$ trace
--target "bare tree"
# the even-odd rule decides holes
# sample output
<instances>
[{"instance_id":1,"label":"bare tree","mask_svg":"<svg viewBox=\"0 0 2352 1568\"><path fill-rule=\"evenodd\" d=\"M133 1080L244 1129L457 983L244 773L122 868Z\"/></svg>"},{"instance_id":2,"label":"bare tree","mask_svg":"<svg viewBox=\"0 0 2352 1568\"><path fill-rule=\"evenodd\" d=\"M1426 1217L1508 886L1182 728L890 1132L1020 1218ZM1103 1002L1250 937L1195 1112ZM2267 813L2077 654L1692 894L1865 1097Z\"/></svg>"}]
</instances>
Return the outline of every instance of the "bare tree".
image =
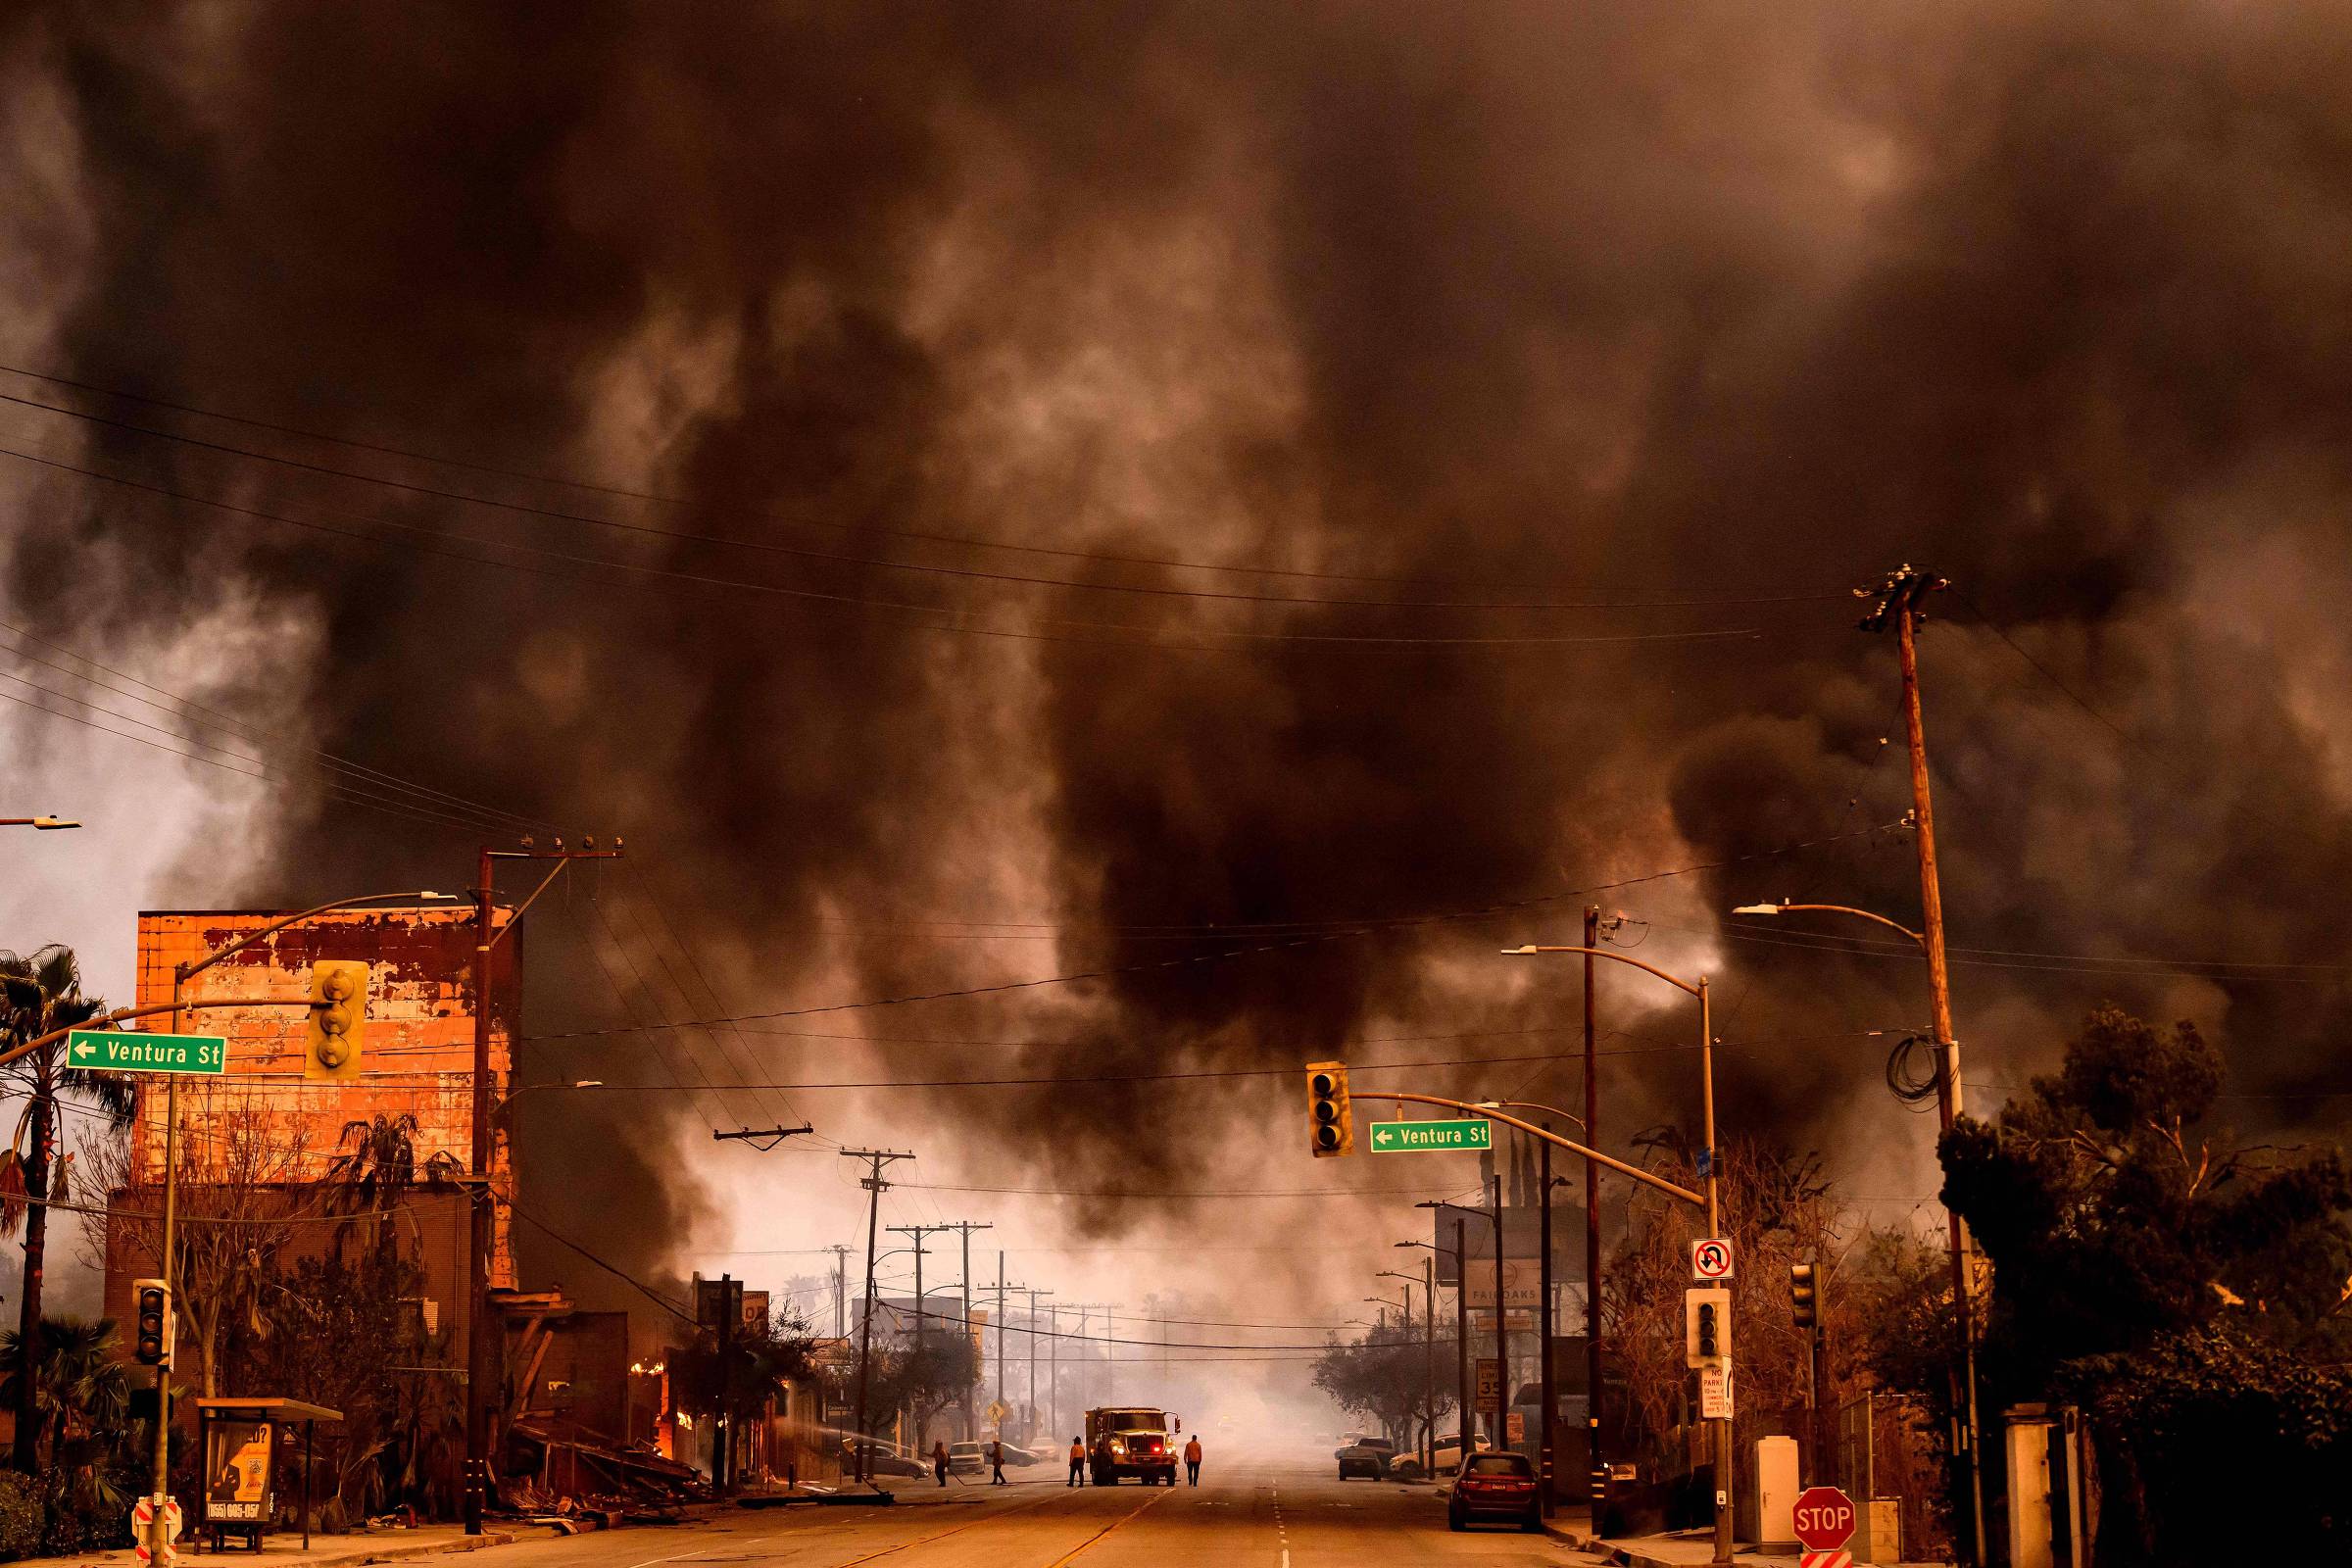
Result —
<instances>
[{"instance_id":1,"label":"bare tree","mask_svg":"<svg viewBox=\"0 0 2352 1568\"><path fill-rule=\"evenodd\" d=\"M193 1341L205 1396L217 1396L223 1328L236 1320L266 1330L258 1301L265 1281L303 1225L321 1222L332 1189L316 1179L304 1119L285 1115L267 1088L239 1084L234 1077L181 1086L179 1098L178 1173L173 1288L183 1346ZM117 1139L92 1151L93 1183L107 1195L105 1215L85 1217L85 1240L103 1256L109 1247L152 1269L161 1250L160 1157L139 1161L128 1139Z\"/></svg>"},{"instance_id":2,"label":"bare tree","mask_svg":"<svg viewBox=\"0 0 2352 1568\"><path fill-rule=\"evenodd\" d=\"M1810 1392L1809 1340L1794 1324L1788 1287L1790 1263L1812 1260L1833 1286L1822 1294L1833 1346L1844 1338L1848 1309L1834 1284L1857 1225L1835 1201L1817 1154L1796 1155L1752 1141L1731 1140L1719 1151L1722 1228L1735 1244L1739 1274L1730 1337L1737 1373L1736 1419L1741 1439L1781 1429L1786 1416L1807 1404ZM1607 1353L1623 1373L1638 1425L1663 1454L1690 1422L1692 1398L1685 1357L1685 1293L1690 1284L1690 1245L1704 1229L1699 1209L1643 1191L1637 1197L1627 1239L1608 1270L1603 1305ZM1689 1188L1700 1185L1692 1161L1675 1139L1662 1133L1642 1141L1654 1171ZM1845 1379L1836 1376L1821 1396L1833 1405L1842 1393Z\"/></svg>"}]
</instances>

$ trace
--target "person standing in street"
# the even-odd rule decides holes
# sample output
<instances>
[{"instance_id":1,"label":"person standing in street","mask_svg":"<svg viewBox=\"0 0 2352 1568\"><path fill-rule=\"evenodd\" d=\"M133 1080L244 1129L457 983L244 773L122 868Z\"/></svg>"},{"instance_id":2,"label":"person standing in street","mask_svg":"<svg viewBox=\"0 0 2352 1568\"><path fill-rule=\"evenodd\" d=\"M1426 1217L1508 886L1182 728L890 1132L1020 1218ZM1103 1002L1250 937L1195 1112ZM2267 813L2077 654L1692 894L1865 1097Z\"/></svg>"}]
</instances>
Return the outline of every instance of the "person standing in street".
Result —
<instances>
[{"instance_id":1,"label":"person standing in street","mask_svg":"<svg viewBox=\"0 0 2352 1568\"><path fill-rule=\"evenodd\" d=\"M1074 1435L1068 1454L1069 1469L1067 1487L1081 1486L1086 1464L1086 1454L1082 1439Z\"/></svg>"},{"instance_id":2,"label":"person standing in street","mask_svg":"<svg viewBox=\"0 0 2352 1568\"><path fill-rule=\"evenodd\" d=\"M946 1487L950 1464L950 1455L944 1440L938 1440L935 1445L931 1457L938 1485L942 1488Z\"/></svg>"},{"instance_id":3,"label":"person standing in street","mask_svg":"<svg viewBox=\"0 0 2352 1568\"><path fill-rule=\"evenodd\" d=\"M1188 1484L1197 1488L1203 1450L1197 1434L1188 1441L1183 1452L1188 1474Z\"/></svg>"},{"instance_id":4,"label":"person standing in street","mask_svg":"<svg viewBox=\"0 0 2352 1568\"><path fill-rule=\"evenodd\" d=\"M989 1446L989 1456L992 1468L992 1485L1003 1486L1009 1484L1004 1474L1004 1452L1001 1438L992 1441Z\"/></svg>"}]
</instances>

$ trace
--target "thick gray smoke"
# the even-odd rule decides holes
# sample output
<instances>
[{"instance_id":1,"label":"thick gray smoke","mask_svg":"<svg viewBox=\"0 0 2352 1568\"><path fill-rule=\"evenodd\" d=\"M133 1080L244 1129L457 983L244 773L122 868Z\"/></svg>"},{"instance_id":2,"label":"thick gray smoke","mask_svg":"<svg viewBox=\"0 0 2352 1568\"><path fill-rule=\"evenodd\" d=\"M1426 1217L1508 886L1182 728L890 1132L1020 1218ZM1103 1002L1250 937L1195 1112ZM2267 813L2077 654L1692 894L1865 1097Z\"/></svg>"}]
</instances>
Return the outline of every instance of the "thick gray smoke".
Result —
<instances>
[{"instance_id":1,"label":"thick gray smoke","mask_svg":"<svg viewBox=\"0 0 2352 1568\"><path fill-rule=\"evenodd\" d=\"M1911 18L1873 7L909 5L14 8L5 22L7 365L508 473L423 463L1 375L0 391L110 416L111 426L0 404L0 445L286 519L226 513L53 469L14 477L10 598L54 635L100 649L250 593L315 626L315 662L248 666L208 689L220 705L299 685L321 746L406 777L630 843L717 994L681 973L673 1012L788 1008L1101 969L1089 984L772 1024L817 1032L1080 1042L1068 1052L951 1054L753 1033L726 1047L779 1077L1288 1066L1354 1040L1521 1029L1574 1012L1575 979L1492 958L1502 940L1573 940L1584 887L1746 856L1735 869L1598 895L1649 921L1651 953L1720 973L1727 1102L1796 1139L1888 1127L1872 1029L1922 1021L1913 967L1716 936L1726 905L1788 896L1916 912L1906 837L1862 834L1907 808L1890 646L1857 631L1843 591L1911 559L1951 576L1924 654L1955 940L1964 1030L1995 1097L2103 996L2218 1028L2245 1095L2291 1096L2325 1080L2346 1020L2340 970L2098 964L2028 953L2327 965L2352 855L2344 454L2352 406L2352 161L2340 118L2352 20L2326 6L1985 4ZM1291 1085L1242 1078L1177 1092L1040 1087L920 1102L1042 1185L1169 1184L1179 1118L1288 1118ZM292 799L272 862L214 867L240 896L297 898L463 862L465 838ZM565 1199L653 1250L694 1193L611 1151L652 1143L636 1105L557 1145L591 1152ZM534 935L536 1030L628 1022L572 936ZM710 1040L548 1044L542 1072L680 1078ZM1690 1110L1678 1057L1630 1054L1616 1131ZM399 491L156 439L129 423L420 485ZM1353 1049L1407 1059L1544 1050L1526 1036ZM1301 936L1528 899L1518 917ZM1612 1020L1642 1038L1689 1038L1671 1008ZM653 905L615 880L612 907L650 926ZM1529 1066L1447 1081L1514 1088Z\"/></svg>"}]
</instances>

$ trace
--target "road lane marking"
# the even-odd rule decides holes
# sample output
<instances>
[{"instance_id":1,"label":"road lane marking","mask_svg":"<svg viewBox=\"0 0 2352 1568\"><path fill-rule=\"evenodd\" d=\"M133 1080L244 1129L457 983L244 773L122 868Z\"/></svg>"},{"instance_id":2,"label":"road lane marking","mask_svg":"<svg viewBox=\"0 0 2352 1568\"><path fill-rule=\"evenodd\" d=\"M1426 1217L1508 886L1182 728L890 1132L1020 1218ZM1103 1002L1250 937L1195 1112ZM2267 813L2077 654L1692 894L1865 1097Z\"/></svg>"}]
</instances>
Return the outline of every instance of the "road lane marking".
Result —
<instances>
[{"instance_id":1,"label":"road lane marking","mask_svg":"<svg viewBox=\"0 0 2352 1568\"><path fill-rule=\"evenodd\" d=\"M1173 1493L1171 1489L1155 1489L1153 1494L1135 1509L1104 1527L1073 1549L1050 1563L1045 1568L1062 1568L1109 1534L1135 1518Z\"/></svg>"}]
</instances>

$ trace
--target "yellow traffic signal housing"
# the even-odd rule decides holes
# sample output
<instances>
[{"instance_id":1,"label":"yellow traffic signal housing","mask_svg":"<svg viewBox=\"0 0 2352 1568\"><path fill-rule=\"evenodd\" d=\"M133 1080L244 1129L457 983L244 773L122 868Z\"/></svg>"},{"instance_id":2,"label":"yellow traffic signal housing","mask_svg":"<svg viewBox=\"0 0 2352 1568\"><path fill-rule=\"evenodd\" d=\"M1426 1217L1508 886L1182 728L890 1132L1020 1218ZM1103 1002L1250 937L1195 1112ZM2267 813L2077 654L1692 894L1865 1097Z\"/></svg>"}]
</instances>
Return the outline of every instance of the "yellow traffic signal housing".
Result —
<instances>
[{"instance_id":1,"label":"yellow traffic signal housing","mask_svg":"<svg viewBox=\"0 0 2352 1568\"><path fill-rule=\"evenodd\" d=\"M1348 1085L1348 1070L1344 1062L1331 1061L1307 1064L1310 1151L1315 1157L1333 1157L1351 1153L1353 1145L1350 1100Z\"/></svg>"},{"instance_id":2,"label":"yellow traffic signal housing","mask_svg":"<svg viewBox=\"0 0 2352 1568\"><path fill-rule=\"evenodd\" d=\"M369 966L363 961L322 959L312 963L310 986L310 1010L305 1040L305 1078L312 1080L357 1080L362 1074L362 1057L369 978Z\"/></svg>"},{"instance_id":3,"label":"yellow traffic signal housing","mask_svg":"<svg viewBox=\"0 0 2352 1568\"><path fill-rule=\"evenodd\" d=\"M1793 1322L1796 1327L1809 1329L1818 1327L1818 1283L1816 1266L1808 1261L1789 1264L1791 1300Z\"/></svg>"}]
</instances>

